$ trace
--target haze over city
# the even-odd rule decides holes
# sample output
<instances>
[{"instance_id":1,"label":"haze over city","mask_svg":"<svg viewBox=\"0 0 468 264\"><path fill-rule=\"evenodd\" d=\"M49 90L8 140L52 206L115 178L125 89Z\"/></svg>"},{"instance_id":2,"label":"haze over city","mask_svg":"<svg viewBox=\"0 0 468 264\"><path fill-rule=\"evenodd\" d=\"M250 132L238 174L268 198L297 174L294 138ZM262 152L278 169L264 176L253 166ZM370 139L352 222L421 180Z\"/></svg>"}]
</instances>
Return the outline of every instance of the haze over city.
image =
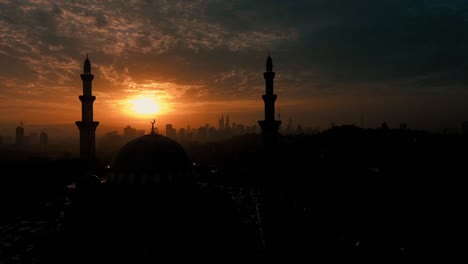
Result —
<instances>
[{"instance_id":1,"label":"haze over city","mask_svg":"<svg viewBox=\"0 0 468 264\"><path fill-rule=\"evenodd\" d=\"M283 120L293 119L294 123L326 129L332 124L359 124L362 112L365 127L379 127L383 121L393 128L404 122L413 128L440 131L445 128L457 128L461 122L468 120L466 67L468 50L467 5L465 1L274 1L241 1L88 1L84 2L26 1L0 1L0 60L0 98L2 102L0 124L17 125L22 120L27 124L73 124L79 117L81 82L79 75L87 52L93 64L93 92L97 97L94 116L101 124L97 131L110 127L122 128L129 125L149 131L149 123L154 117L159 128L170 122L175 127L215 125L221 115L230 114L231 120L251 126L262 118L262 102L264 60L270 50L275 62L275 91L279 96L275 107Z\"/></svg>"}]
</instances>

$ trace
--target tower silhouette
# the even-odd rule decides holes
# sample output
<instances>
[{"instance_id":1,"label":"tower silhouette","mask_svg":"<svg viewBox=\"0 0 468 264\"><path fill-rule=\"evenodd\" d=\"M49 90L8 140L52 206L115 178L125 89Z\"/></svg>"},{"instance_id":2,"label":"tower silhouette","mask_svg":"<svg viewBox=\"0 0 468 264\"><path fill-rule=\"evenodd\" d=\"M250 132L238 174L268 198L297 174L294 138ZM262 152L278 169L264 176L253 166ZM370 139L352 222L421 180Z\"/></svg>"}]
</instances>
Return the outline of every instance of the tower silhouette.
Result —
<instances>
[{"instance_id":1,"label":"tower silhouette","mask_svg":"<svg viewBox=\"0 0 468 264\"><path fill-rule=\"evenodd\" d=\"M265 120L258 121L258 123L261 127L262 134L263 138L268 140L273 139L278 135L278 129L282 121L275 120L275 102L277 98L277 95L273 93L273 81L275 76L275 72L273 72L273 65L272 60L270 54L269 55L266 62L266 72L264 72L264 75L266 90L265 94L262 96L264 103Z\"/></svg>"},{"instance_id":2,"label":"tower silhouette","mask_svg":"<svg viewBox=\"0 0 468 264\"><path fill-rule=\"evenodd\" d=\"M230 124L229 115L227 114L226 118L226 122L224 128L229 129L230 129Z\"/></svg>"},{"instance_id":3,"label":"tower silhouette","mask_svg":"<svg viewBox=\"0 0 468 264\"><path fill-rule=\"evenodd\" d=\"M15 141L16 145L21 146L24 144L24 138L25 140L24 134L24 130L23 123L21 120L20 125L21 126L16 127L16 136Z\"/></svg>"},{"instance_id":4,"label":"tower silhouette","mask_svg":"<svg viewBox=\"0 0 468 264\"><path fill-rule=\"evenodd\" d=\"M98 122L93 120L93 102L95 101L96 97L92 95L92 82L94 77L91 73L91 64L89 60L87 54L84 64L84 73L80 75L83 82L83 95L80 95L79 98L82 104L82 120L75 122L79 129L80 133L80 158L85 161L90 161L94 160L95 156L95 131L100 122Z\"/></svg>"},{"instance_id":5,"label":"tower silhouette","mask_svg":"<svg viewBox=\"0 0 468 264\"><path fill-rule=\"evenodd\" d=\"M224 115L222 115L222 117L218 120L219 122L219 128L218 128L220 132L223 130L224 130Z\"/></svg>"}]
</instances>

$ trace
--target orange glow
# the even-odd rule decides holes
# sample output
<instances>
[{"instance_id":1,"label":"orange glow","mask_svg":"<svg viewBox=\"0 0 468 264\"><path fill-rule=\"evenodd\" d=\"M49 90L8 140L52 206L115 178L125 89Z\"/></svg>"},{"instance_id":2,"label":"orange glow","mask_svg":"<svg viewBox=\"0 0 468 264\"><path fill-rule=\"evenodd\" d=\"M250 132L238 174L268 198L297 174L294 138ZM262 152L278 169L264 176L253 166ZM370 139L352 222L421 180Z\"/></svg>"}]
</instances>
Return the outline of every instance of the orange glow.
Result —
<instances>
[{"instance_id":1,"label":"orange glow","mask_svg":"<svg viewBox=\"0 0 468 264\"><path fill-rule=\"evenodd\" d=\"M140 98L138 99L130 100L130 103L134 105L132 109L138 114L144 115L147 114L155 114L159 112L160 106L155 102L153 98Z\"/></svg>"},{"instance_id":2,"label":"orange glow","mask_svg":"<svg viewBox=\"0 0 468 264\"><path fill-rule=\"evenodd\" d=\"M145 95L128 99L127 99L126 103L127 105L124 110L128 114L133 116L142 117L146 117L153 116L156 114L160 114L166 112L168 110L164 103L151 96Z\"/></svg>"}]
</instances>

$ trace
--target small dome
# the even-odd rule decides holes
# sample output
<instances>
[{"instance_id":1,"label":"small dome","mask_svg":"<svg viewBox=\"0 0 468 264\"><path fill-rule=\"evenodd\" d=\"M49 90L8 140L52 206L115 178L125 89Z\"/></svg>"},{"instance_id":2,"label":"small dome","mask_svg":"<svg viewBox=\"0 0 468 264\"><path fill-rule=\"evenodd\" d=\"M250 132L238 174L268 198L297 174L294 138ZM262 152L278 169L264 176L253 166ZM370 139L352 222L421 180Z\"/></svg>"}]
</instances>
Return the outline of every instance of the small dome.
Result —
<instances>
[{"instance_id":1,"label":"small dome","mask_svg":"<svg viewBox=\"0 0 468 264\"><path fill-rule=\"evenodd\" d=\"M159 184L168 183L180 183L189 180L192 162L182 146L175 141L167 137L157 134L152 133L135 139L124 145L112 160L110 165L111 177L110 182L119 183L138 183L142 184L151 183Z\"/></svg>"}]
</instances>

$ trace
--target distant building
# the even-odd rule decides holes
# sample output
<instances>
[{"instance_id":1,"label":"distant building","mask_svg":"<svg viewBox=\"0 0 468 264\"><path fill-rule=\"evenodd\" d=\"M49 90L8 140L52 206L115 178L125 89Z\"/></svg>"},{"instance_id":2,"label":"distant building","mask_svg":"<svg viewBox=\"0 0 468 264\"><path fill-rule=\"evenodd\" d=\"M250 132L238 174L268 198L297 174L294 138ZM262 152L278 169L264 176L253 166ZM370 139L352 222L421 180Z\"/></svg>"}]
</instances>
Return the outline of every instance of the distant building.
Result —
<instances>
[{"instance_id":1,"label":"distant building","mask_svg":"<svg viewBox=\"0 0 468 264\"><path fill-rule=\"evenodd\" d=\"M292 134L293 130L292 118L289 118L286 128L286 134Z\"/></svg>"},{"instance_id":2,"label":"distant building","mask_svg":"<svg viewBox=\"0 0 468 264\"><path fill-rule=\"evenodd\" d=\"M41 132L39 136L39 140L41 151L46 152L47 152L48 146L48 136L45 132Z\"/></svg>"},{"instance_id":3,"label":"distant building","mask_svg":"<svg viewBox=\"0 0 468 264\"><path fill-rule=\"evenodd\" d=\"M207 138L207 135L208 131L207 127L202 126L198 128L198 135L199 139L204 140L208 139Z\"/></svg>"},{"instance_id":4,"label":"distant building","mask_svg":"<svg viewBox=\"0 0 468 264\"><path fill-rule=\"evenodd\" d=\"M180 140L184 140L186 137L186 133L185 128L180 128L179 131L178 135L179 139Z\"/></svg>"},{"instance_id":5,"label":"distant building","mask_svg":"<svg viewBox=\"0 0 468 264\"><path fill-rule=\"evenodd\" d=\"M172 139L175 139L176 137L176 129L172 127L174 126L171 124L166 124L166 136Z\"/></svg>"},{"instance_id":6,"label":"distant building","mask_svg":"<svg viewBox=\"0 0 468 264\"><path fill-rule=\"evenodd\" d=\"M389 128L389 127L386 122L383 122L381 125L381 129L386 130L390 129Z\"/></svg>"},{"instance_id":7,"label":"distant building","mask_svg":"<svg viewBox=\"0 0 468 264\"><path fill-rule=\"evenodd\" d=\"M212 139L216 137L217 133L217 132L216 128L212 126L213 127L209 127L208 131L209 135L209 138Z\"/></svg>"},{"instance_id":8,"label":"distant building","mask_svg":"<svg viewBox=\"0 0 468 264\"><path fill-rule=\"evenodd\" d=\"M296 133L301 135L304 134L304 131L301 125L299 123L297 126ZM352 126L354 126L353 124Z\"/></svg>"},{"instance_id":9,"label":"distant building","mask_svg":"<svg viewBox=\"0 0 468 264\"><path fill-rule=\"evenodd\" d=\"M15 141L16 145L20 146L24 145L25 142L24 129L21 121L20 126L16 127L16 137Z\"/></svg>"},{"instance_id":10,"label":"distant building","mask_svg":"<svg viewBox=\"0 0 468 264\"><path fill-rule=\"evenodd\" d=\"M100 158L105 157L107 158L113 156L123 144L128 143L123 140L123 135L119 134L118 131L114 130L106 133L101 137L99 138L98 145L100 152L99 150L99 154Z\"/></svg>"},{"instance_id":11,"label":"distant building","mask_svg":"<svg viewBox=\"0 0 468 264\"><path fill-rule=\"evenodd\" d=\"M127 142L141 136L143 136L145 131L143 130L138 130L128 125L128 126L124 128L123 138L124 142Z\"/></svg>"},{"instance_id":12,"label":"distant building","mask_svg":"<svg viewBox=\"0 0 468 264\"><path fill-rule=\"evenodd\" d=\"M120 139L120 134L119 136L118 131L113 130L115 131L110 131L105 134L104 137L109 139L114 140Z\"/></svg>"},{"instance_id":13,"label":"distant building","mask_svg":"<svg viewBox=\"0 0 468 264\"><path fill-rule=\"evenodd\" d=\"M45 132L41 132L39 137L40 145L43 146L44 146L48 145L48 136Z\"/></svg>"},{"instance_id":14,"label":"distant building","mask_svg":"<svg viewBox=\"0 0 468 264\"><path fill-rule=\"evenodd\" d=\"M226 122L224 128L226 129L230 129L230 124L229 115L227 115L226 118Z\"/></svg>"},{"instance_id":15,"label":"distant building","mask_svg":"<svg viewBox=\"0 0 468 264\"><path fill-rule=\"evenodd\" d=\"M15 140L14 137L7 135L3 136L2 135L2 140L3 144L13 144Z\"/></svg>"},{"instance_id":16,"label":"distant building","mask_svg":"<svg viewBox=\"0 0 468 264\"><path fill-rule=\"evenodd\" d=\"M222 115L222 116L219 120L219 128L218 128L220 132L224 130L224 115Z\"/></svg>"},{"instance_id":17,"label":"distant building","mask_svg":"<svg viewBox=\"0 0 468 264\"><path fill-rule=\"evenodd\" d=\"M460 132L461 135L468 136L468 121L465 121L461 123Z\"/></svg>"},{"instance_id":18,"label":"distant building","mask_svg":"<svg viewBox=\"0 0 468 264\"><path fill-rule=\"evenodd\" d=\"M171 133L172 131L172 124L166 124L166 135L168 138Z\"/></svg>"},{"instance_id":19,"label":"distant building","mask_svg":"<svg viewBox=\"0 0 468 264\"><path fill-rule=\"evenodd\" d=\"M26 144L30 143L28 144L36 144L38 143L40 139L39 138L39 134L36 132L34 132L29 134L29 138L27 142L26 143Z\"/></svg>"},{"instance_id":20,"label":"distant building","mask_svg":"<svg viewBox=\"0 0 468 264\"><path fill-rule=\"evenodd\" d=\"M236 132L239 134L243 134L245 131L245 126L242 124L236 124Z\"/></svg>"}]
</instances>

